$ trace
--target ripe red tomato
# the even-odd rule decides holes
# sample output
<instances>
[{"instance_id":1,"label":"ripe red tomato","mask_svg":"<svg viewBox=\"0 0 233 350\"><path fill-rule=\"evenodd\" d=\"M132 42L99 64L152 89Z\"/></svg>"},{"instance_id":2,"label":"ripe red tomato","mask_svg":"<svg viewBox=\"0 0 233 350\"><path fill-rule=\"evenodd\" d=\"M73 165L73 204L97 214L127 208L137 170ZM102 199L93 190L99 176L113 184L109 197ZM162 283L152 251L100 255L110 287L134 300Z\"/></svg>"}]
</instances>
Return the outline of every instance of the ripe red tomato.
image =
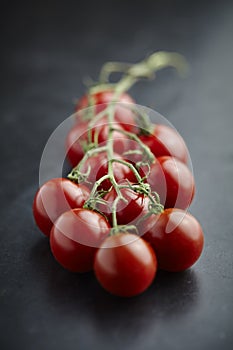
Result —
<instances>
[{"instance_id":1,"label":"ripe red tomato","mask_svg":"<svg viewBox=\"0 0 233 350\"><path fill-rule=\"evenodd\" d=\"M70 162L72 166L75 166L80 162L84 155L83 144L82 146L82 141L86 141L84 140L87 139L87 131L88 129L87 122L78 122L80 123L74 125L70 130L67 135L66 139L66 143L65 148L66 146L67 157Z\"/></svg>"},{"instance_id":2,"label":"ripe red tomato","mask_svg":"<svg viewBox=\"0 0 233 350\"><path fill-rule=\"evenodd\" d=\"M67 136L66 141L67 156L72 166L76 166L82 158L84 154L83 144L88 142L88 121L84 121L76 124L72 127ZM101 120L96 122L91 130L91 140L93 143L95 136L95 132L98 136L97 139L99 146L104 146L109 138L109 125L106 118L102 118ZM113 131L112 135L114 152L121 154L128 150L130 141L127 136L123 134L119 131ZM112 127L122 130L124 129L118 123L114 123Z\"/></svg>"},{"instance_id":3,"label":"ripe red tomato","mask_svg":"<svg viewBox=\"0 0 233 350\"><path fill-rule=\"evenodd\" d=\"M91 170L87 180L90 184L86 184L92 187L95 182L103 176L108 174L108 163L106 151L98 154L88 158L82 167L81 171L84 173L87 173L89 166ZM126 165L115 162L113 164L113 171L115 178L116 182L121 182L119 181L127 179L133 182L135 181L135 177L131 170ZM99 189L108 190L112 185L109 179L103 181ZM114 153L112 158L122 160L122 158L118 153Z\"/></svg>"},{"instance_id":4,"label":"ripe red tomato","mask_svg":"<svg viewBox=\"0 0 233 350\"><path fill-rule=\"evenodd\" d=\"M50 244L52 252L56 260L65 268L74 272L83 272L90 271L93 267L94 257L97 250L100 245L109 233L110 228L109 224L103 216L96 212L85 209L75 209L63 213L56 221L51 231L50 238Z\"/></svg>"},{"instance_id":5,"label":"ripe red tomato","mask_svg":"<svg viewBox=\"0 0 233 350\"><path fill-rule=\"evenodd\" d=\"M140 215L145 207L148 206L148 197L146 197L142 194L138 193L133 190L129 188L124 188L120 190L122 195L127 201L127 202L120 200L117 205L117 221L118 225L130 224L133 225L140 217ZM113 187L104 197L104 199L107 203L107 205L102 204L98 207L100 211L104 213L112 225L112 205L117 196L115 189Z\"/></svg>"},{"instance_id":6,"label":"ripe red tomato","mask_svg":"<svg viewBox=\"0 0 233 350\"><path fill-rule=\"evenodd\" d=\"M133 234L125 233L108 237L97 252L95 257L94 266L95 274L100 284L109 292L115 295L125 297L130 297L141 293L147 289L151 284L155 276L157 269L157 260L152 248L147 242Z\"/></svg>"},{"instance_id":7,"label":"ripe red tomato","mask_svg":"<svg viewBox=\"0 0 233 350\"><path fill-rule=\"evenodd\" d=\"M141 141L147 145L151 150L153 154L157 157L164 156L172 156L176 158L185 163L187 162L188 156L188 152L187 147L183 139L179 133L173 129L165 125L159 124L153 126L152 132L148 135L144 135L140 136Z\"/></svg>"},{"instance_id":8,"label":"ripe red tomato","mask_svg":"<svg viewBox=\"0 0 233 350\"><path fill-rule=\"evenodd\" d=\"M91 94L90 98L94 103L95 107L94 110L94 114L97 114L106 108L109 103L113 101L120 103L115 106L115 121L119 123L126 130L134 132L138 129L136 125L135 117L132 111L128 108L129 104L134 104L135 102L131 97L131 96L126 93L121 94L117 101L114 97L115 92L112 90L104 90L97 93ZM84 95L78 102L75 108L76 112L78 112L76 116L78 122L82 117L82 109L89 107L89 100L87 95Z\"/></svg>"},{"instance_id":9,"label":"ripe red tomato","mask_svg":"<svg viewBox=\"0 0 233 350\"><path fill-rule=\"evenodd\" d=\"M190 214L178 209L167 209L158 216L152 215L141 224L143 227L145 234L143 238L149 242L155 251L158 261L158 268L169 271L182 271L192 266L198 259L202 253L204 242L204 238L202 229L198 221Z\"/></svg>"},{"instance_id":10,"label":"ripe red tomato","mask_svg":"<svg viewBox=\"0 0 233 350\"><path fill-rule=\"evenodd\" d=\"M89 197L90 193L89 189L85 186L81 184L78 185L74 183L67 179L61 178L54 178L43 184L37 192L34 199L33 206L33 212L35 220L37 224L40 229L45 235L49 236L52 227L56 219L64 212L72 208L79 208L83 206L85 202Z\"/></svg>"},{"instance_id":11,"label":"ripe red tomato","mask_svg":"<svg viewBox=\"0 0 233 350\"><path fill-rule=\"evenodd\" d=\"M169 156L165 156L157 158L151 166L150 173L147 178L147 182L150 184L152 191L156 191L160 196L161 203L167 208L177 207L175 208L185 209L190 206L195 192L195 184L193 176L191 172L187 166L183 163L177 159Z\"/></svg>"}]
</instances>

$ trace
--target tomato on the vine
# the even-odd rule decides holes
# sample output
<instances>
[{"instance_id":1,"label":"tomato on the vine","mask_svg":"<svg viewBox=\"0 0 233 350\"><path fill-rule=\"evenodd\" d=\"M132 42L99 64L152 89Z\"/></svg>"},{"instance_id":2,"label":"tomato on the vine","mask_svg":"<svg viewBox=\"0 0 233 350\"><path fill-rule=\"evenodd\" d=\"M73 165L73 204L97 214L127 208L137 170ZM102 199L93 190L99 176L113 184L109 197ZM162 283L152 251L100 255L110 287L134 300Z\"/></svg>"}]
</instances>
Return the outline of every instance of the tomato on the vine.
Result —
<instances>
[{"instance_id":1,"label":"tomato on the vine","mask_svg":"<svg viewBox=\"0 0 233 350\"><path fill-rule=\"evenodd\" d=\"M65 268L74 272L83 272L90 271L93 267L94 257L98 248L109 233L110 228L109 224L103 216L96 212L85 209L73 209L62 214L56 221L52 228L50 236L50 244L52 252L57 261Z\"/></svg>"},{"instance_id":2,"label":"tomato on the vine","mask_svg":"<svg viewBox=\"0 0 233 350\"><path fill-rule=\"evenodd\" d=\"M130 110L129 106L135 104L135 102L130 95L126 93L122 93L118 98L114 98L115 92L109 89L93 93L90 95L84 95L78 102L75 108L77 121L82 120L82 110L88 107L93 108L94 115L95 115L104 110L110 103L114 102L116 103L114 117L115 121L119 123L124 129L129 131L136 132L138 129L136 124L135 117L134 113ZM95 107L89 107L93 105Z\"/></svg>"},{"instance_id":3,"label":"tomato on the vine","mask_svg":"<svg viewBox=\"0 0 233 350\"><path fill-rule=\"evenodd\" d=\"M72 166L75 166L80 162L84 155L83 142L84 141L86 141L87 137L88 123L84 121L84 122L80 121L80 122L76 124L71 128L66 137L65 146L67 154L67 157L69 161Z\"/></svg>"},{"instance_id":4,"label":"tomato on the vine","mask_svg":"<svg viewBox=\"0 0 233 350\"><path fill-rule=\"evenodd\" d=\"M64 212L70 209L75 208L80 208L84 205L85 201L89 198L90 192L88 188L82 184L76 184L67 179L63 178L55 178L48 181L40 187L36 194L34 198L33 207L33 212L35 220L37 224L40 229L45 235L49 236L52 227L56 219Z\"/></svg>"},{"instance_id":5,"label":"tomato on the vine","mask_svg":"<svg viewBox=\"0 0 233 350\"><path fill-rule=\"evenodd\" d=\"M67 157L72 165L72 166L76 166L85 154L85 148L84 146L88 144L88 137L89 131L91 136L90 142L96 141L101 147L105 145L109 139L109 129L110 127L106 117L94 123L93 127L90 129L88 121L78 123L73 126L69 132L66 138L66 143ZM113 148L114 152L121 154L125 153L129 148L129 138L120 131L124 129L117 123L113 123L112 127L118 129L114 131L113 130L111 138L113 139Z\"/></svg>"},{"instance_id":6,"label":"tomato on the vine","mask_svg":"<svg viewBox=\"0 0 233 350\"><path fill-rule=\"evenodd\" d=\"M187 162L188 156L188 152L187 147L183 139L179 133L174 129L168 126L161 124L156 124L158 125L153 125L152 130L148 135L141 135L140 138L143 143L149 147L152 152L156 157L165 156L172 156L176 158L185 163Z\"/></svg>"},{"instance_id":7,"label":"tomato on the vine","mask_svg":"<svg viewBox=\"0 0 233 350\"><path fill-rule=\"evenodd\" d=\"M97 180L104 176L108 174L108 158L106 152L102 152L92 156L87 159L81 167L80 172L85 173L89 171L89 174L86 181L87 185L92 187ZM118 184L122 180L128 179L130 181L135 181L135 177L133 173L128 166L117 162L113 162L112 166L115 179ZM105 179L98 188L108 191L112 184L109 179ZM113 155L113 159L124 160L119 154L115 153Z\"/></svg>"},{"instance_id":8,"label":"tomato on the vine","mask_svg":"<svg viewBox=\"0 0 233 350\"><path fill-rule=\"evenodd\" d=\"M195 192L195 184L193 176L191 172L187 166L183 163L177 159L172 157L166 156L156 158L155 162L151 165L149 174L147 177L147 182L150 184L152 191L155 191L159 194L161 202L166 208L170 208L174 207L182 209L185 209L190 206Z\"/></svg>"},{"instance_id":9,"label":"tomato on the vine","mask_svg":"<svg viewBox=\"0 0 233 350\"><path fill-rule=\"evenodd\" d=\"M144 194L138 193L132 189L127 187L128 188L122 188L120 191L122 198L118 202L116 208L116 216L118 225L123 225L128 224L135 225L137 219L139 219L140 215L148 203L148 198ZM114 202L118 195L113 187L103 198L106 204L101 204L98 206L99 210L105 214L111 224L112 224L112 206Z\"/></svg>"},{"instance_id":10,"label":"tomato on the vine","mask_svg":"<svg viewBox=\"0 0 233 350\"><path fill-rule=\"evenodd\" d=\"M141 238L135 235L127 233L118 233L118 234L108 237L103 243L95 255L94 268L95 274L100 284L109 292L117 296L128 297L134 296L143 292L150 286L157 272L157 261L156 256L151 246Z\"/></svg>"},{"instance_id":11,"label":"tomato on the vine","mask_svg":"<svg viewBox=\"0 0 233 350\"><path fill-rule=\"evenodd\" d=\"M145 233L143 238L149 242L155 251L158 261L158 267L161 269L174 272L178 271L182 271L192 266L197 261L201 254L203 249L204 241L203 231L199 223L191 214L187 213L182 210L173 208L174 209L167 209L163 212L161 214L149 216L145 221L141 223L143 229Z\"/></svg>"}]
</instances>

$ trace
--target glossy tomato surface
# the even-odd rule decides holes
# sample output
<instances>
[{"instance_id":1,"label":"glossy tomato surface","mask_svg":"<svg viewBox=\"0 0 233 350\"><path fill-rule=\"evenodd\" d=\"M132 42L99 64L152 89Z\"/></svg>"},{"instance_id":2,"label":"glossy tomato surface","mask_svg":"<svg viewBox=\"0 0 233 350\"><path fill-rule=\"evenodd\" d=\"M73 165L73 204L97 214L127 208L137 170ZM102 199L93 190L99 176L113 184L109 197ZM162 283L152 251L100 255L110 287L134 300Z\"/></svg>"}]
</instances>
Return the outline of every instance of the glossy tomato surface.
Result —
<instances>
[{"instance_id":1,"label":"glossy tomato surface","mask_svg":"<svg viewBox=\"0 0 233 350\"><path fill-rule=\"evenodd\" d=\"M110 102L116 102L115 108L115 112L114 117L116 122L120 123L124 129L130 131L135 132L139 131L136 125L135 117L134 113L130 109L131 105L135 103L131 96L126 93L121 94L118 99L114 98L114 92L110 90L104 90L106 91L101 91L97 93L94 93L89 96L85 95L79 100L75 108L76 112L78 112L76 116L77 121L82 120L82 110L88 107L93 114L93 118L97 114L102 111L108 106ZM93 107L89 107L91 106L95 106Z\"/></svg>"},{"instance_id":2,"label":"glossy tomato surface","mask_svg":"<svg viewBox=\"0 0 233 350\"><path fill-rule=\"evenodd\" d=\"M175 130L168 126L159 124L153 126L151 133L148 135L144 135L140 136L141 141L147 145L156 157L165 156L172 156L176 158L185 163L187 162L188 158L188 152L187 147L183 139L179 133Z\"/></svg>"},{"instance_id":3,"label":"glossy tomato surface","mask_svg":"<svg viewBox=\"0 0 233 350\"><path fill-rule=\"evenodd\" d=\"M57 220L52 228L50 236L50 244L52 252L57 261L65 268L74 272L83 272L90 271L93 267L94 256L97 249L109 233L109 224L103 216L96 212L85 209L75 209L63 213Z\"/></svg>"},{"instance_id":4,"label":"glossy tomato surface","mask_svg":"<svg viewBox=\"0 0 233 350\"><path fill-rule=\"evenodd\" d=\"M88 188L81 184L78 185L65 178L55 178L50 180L41 186L37 192L34 199L33 206L33 212L35 220L38 226L43 233L48 236L55 220L64 212L70 209L75 208L81 208L89 197L90 192Z\"/></svg>"},{"instance_id":5,"label":"glossy tomato surface","mask_svg":"<svg viewBox=\"0 0 233 350\"><path fill-rule=\"evenodd\" d=\"M183 163L177 159L169 156L165 156L157 158L151 166L150 173L147 178L147 182L151 185L152 191L156 191L160 196L161 202L166 208L170 208L177 207L175 208L185 209L189 207L193 199L195 191L195 184L193 176L191 172L187 166Z\"/></svg>"},{"instance_id":6,"label":"glossy tomato surface","mask_svg":"<svg viewBox=\"0 0 233 350\"><path fill-rule=\"evenodd\" d=\"M198 259L202 253L204 242L204 237L202 229L198 221L190 214L178 209L167 209L158 216L152 215L142 223L144 231L147 233L142 237L151 244L157 256L159 268L168 271L182 271L192 266Z\"/></svg>"},{"instance_id":7,"label":"glossy tomato surface","mask_svg":"<svg viewBox=\"0 0 233 350\"><path fill-rule=\"evenodd\" d=\"M130 297L141 293L147 289L151 284L155 276L157 269L157 262L155 254L150 245L142 239L132 234L126 233L122 234L120 233L116 235L108 237L97 252L95 258L94 267L95 275L102 286L109 292L115 295L125 297Z\"/></svg>"}]
</instances>

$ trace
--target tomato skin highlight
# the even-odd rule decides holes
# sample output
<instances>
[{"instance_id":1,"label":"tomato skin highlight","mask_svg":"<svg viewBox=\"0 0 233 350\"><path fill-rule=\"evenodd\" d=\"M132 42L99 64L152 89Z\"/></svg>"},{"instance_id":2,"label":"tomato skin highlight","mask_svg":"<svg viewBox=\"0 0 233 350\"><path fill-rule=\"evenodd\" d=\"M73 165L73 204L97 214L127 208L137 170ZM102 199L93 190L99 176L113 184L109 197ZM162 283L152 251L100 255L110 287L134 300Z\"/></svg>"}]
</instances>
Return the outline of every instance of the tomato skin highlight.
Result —
<instances>
[{"instance_id":1,"label":"tomato skin highlight","mask_svg":"<svg viewBox=\"0 0 233 350\"><path fill-rule=\"evenodd\" d=\"M63 178L55 178L48 181L39 188L34 198L33 207L33 213L36 224L45 235L48 236L50 235L50 231L56 219L64 212L70 209L75 208L81 208L89 197L90 193L89 189L85 185L81 184L76 184L67 179Z\"/></svg>"},{"instance_id":2,"label":"tomato skin highlight","mask_svg":"<svg viewBox=\"0 0 233 350\"><path fill-rule=\"evenodd\" d=\"M56 221L51 230L50 239L50 244L51 250L56 260L65 268L73 272L86 272L92 270L93 268L94 257L98 247L107 236L109 234L110 226L104 217L98 213L85 209L73 209L62 214Z\"/></svg>"},{"instance_id":3,"label":"tomato skin highlight","mask_svg":"<svg viewBox=\"0 0 233 350\"><path fill-rule=\"evenodd\" d=\"M161 202L165 208L170 208L177 207L175 208L185 209L189 207L193 199L195 192L195 182L192 174L188 167L183 163L177 159L172 157L166 156L156 158L155 163L153 163L150 168L150 173L147 177L147 182L150 184L152 191L155 191L159 194Z\"/></svg>"},{"instance_id":4,"label":"tomato skin highlight","mask_svg":"<svg viewBox=\"0 0 233 350\"><path fill-rule=\"evenodd\" d=\"M192 215L181 210L173 208L174 209L167 209L159 215L152 215L142 223L145 234L142 237L151 244L156 254L158 261L158 267L163 270L174 272L182 271L187 269L193 265L199 258L202 252L204 244L204 237L202 229L199 223Z\"/></svg>"},{"instance_id":5,"label":"tomato skin highlight","mask_svg":"<svg viewBox=\"0 0 233 350\"><path fill-rule=\"evenodd\" d=\"M187 147L183 139L179 133L175 130L168 126L162 124L158 124L152 126L152 132L148 135L144 135L140 136L141 141L147 145L155 156L156 157L166 156L170 156L174 157L178 159L184 163L187 163L188 157L188 152Z\"/></svg>"},{"instance_id":6,"label":"tomato skin highlight","mask_svg":"<svg viewBox=\"0 0 233 350\"><path fill-rule=\"evenodd\" d=\"M97 252L95 258L94 269L97 279L104 289L115 295L123 297L130 297L141 293L149 287L153 281L157 271L157 261L156 256L151 246L141 238L129 233L120 233L118 234L107 238Z\"/></svg>"}]
</instances>

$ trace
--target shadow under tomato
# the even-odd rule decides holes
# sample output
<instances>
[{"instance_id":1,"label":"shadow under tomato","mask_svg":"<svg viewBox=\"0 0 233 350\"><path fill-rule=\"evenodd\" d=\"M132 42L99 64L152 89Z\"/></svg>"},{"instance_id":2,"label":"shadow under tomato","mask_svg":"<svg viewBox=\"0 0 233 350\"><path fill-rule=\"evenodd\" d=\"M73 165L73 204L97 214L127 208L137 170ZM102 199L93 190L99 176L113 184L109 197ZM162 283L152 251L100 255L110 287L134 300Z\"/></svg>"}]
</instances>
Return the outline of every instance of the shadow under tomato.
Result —
<instances>
[{"instance_id":1,"label":"shadow under tomato","mask_svg":"<svg viewBox=\"0 0 233 350\"><path fill-rule=\"evenodd\" d=\"M71 311L74 318L75 314L86 318L93 323L93 326L102 329L109 330L113 329L116 323L126 327L130 324L142 325L145 320L150 320L154 323L175 317L177 320L190 313L198 303L199 295L199 288L198 275L194 270L190 269L180 273L170 273L159 271L154 282L147 291L138 296L130 298L124 298L116 297L103 290L96 280L93 272L81 274L76 274L65 270L56 262L51 253L49 247L48 240L40 239L31 251L31 261L36 267L37 271L42 270L42 274L46 277L40 282L44 284L48 294L49 302L56 307L58 312L62 312L63 316Z\"/></svg>"}]
</instances>

